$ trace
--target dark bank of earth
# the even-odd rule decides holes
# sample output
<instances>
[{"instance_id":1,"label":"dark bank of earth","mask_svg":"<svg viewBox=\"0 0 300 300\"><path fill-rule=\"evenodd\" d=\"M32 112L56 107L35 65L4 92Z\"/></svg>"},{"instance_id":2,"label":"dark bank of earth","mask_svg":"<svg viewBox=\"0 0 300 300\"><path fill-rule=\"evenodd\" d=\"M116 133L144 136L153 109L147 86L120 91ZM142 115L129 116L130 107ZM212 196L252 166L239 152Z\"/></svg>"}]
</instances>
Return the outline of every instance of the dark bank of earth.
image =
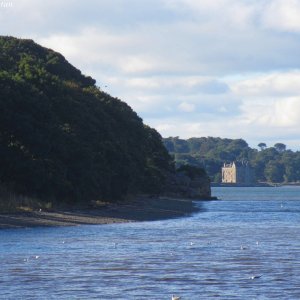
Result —
<instances>
[{"instance_id":1,"label":"dark bank of earth","mask_svg":"<svg viewBox=\"0 0 300 300\"><path fill-rule=\"evenodd\" d=\"M126 203L112 204L108 204L106 207L73 209L50 211L42 211L24 212L5 214L0 214L0 229L43 226L64 226L87 225L121 223L143 221L151 221L182 217L187 216L200 211L200 208L195 206L192 200L188 199L177 199L165 197L156 198L140 197L135 200Z\"/></svg>"}]
</instances>

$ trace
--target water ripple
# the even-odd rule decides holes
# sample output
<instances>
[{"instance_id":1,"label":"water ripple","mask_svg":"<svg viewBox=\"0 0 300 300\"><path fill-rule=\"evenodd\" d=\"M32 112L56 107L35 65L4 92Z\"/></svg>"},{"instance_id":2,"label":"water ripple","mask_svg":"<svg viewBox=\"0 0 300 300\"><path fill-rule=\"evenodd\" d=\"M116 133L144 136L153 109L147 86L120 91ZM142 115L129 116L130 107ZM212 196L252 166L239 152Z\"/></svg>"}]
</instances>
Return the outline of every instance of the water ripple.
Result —
<instances>
[{"instance_id":1,"label":"water ripple","mask_svg":"<svg viewBox=\"0 0 300 300\"><path fill-rule=\"evenodd\" d=\"M300 238L299 234L300 212L300 189L269 188L251 189L227 189L214 189L215 194L224 200L202 204L204 211L189 218L178 219L165 221L61 228L36 228L25 230L1 230L0 235L0 299L171 299L172 294L182 295L182 299L273 299L293 300L300 299Z\"/></svg>"}]
</instances>

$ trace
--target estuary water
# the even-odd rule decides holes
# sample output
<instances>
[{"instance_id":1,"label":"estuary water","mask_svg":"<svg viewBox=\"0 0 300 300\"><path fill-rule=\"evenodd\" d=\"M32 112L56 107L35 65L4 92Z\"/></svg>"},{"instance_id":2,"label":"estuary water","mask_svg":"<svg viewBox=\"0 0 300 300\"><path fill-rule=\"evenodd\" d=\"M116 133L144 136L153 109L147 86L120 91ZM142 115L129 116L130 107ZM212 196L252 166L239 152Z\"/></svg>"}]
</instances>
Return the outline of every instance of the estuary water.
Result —
<instances>
[{"instance_id":1,"label":"estuary water","mask_svg":"<svg viewBox=\"0 0 300 300\"><path fill-rule=\"evenodd\" d=\"M218 196L221 201L201 202L195 203L201 208L200 212L188 217L162 221L120 224L54 228L7 229L0 231L0 299L150 299L171 300L172 293L181 296L183 300L208 299L300 299L300 187L258 188L221 188L213 188L213 195Z\"/></svg>"}]
</instances>

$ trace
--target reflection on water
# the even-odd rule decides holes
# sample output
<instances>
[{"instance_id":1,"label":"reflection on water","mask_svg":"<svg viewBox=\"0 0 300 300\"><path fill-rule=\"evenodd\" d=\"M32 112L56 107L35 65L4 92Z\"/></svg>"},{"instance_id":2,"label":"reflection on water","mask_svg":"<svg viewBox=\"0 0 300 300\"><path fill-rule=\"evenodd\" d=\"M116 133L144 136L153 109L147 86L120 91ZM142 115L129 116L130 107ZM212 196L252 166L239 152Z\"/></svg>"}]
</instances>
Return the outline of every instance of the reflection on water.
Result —
<instances>
[{"instance_id":1,"label":"reflection on water","mask_svg":"<svg viewBox=\"0 0 300 300\"><path fill-rule=\"evenodd\" d=\"M165 221L62 228L38 228L0 231L0 299L171 299L172 294L181 295L183 300L190 299L300 299L300 188L294 188L214 188L213 193L223 200L196 204L203 205L203 211L191 217Z\"/></svg>"}]
</instances>

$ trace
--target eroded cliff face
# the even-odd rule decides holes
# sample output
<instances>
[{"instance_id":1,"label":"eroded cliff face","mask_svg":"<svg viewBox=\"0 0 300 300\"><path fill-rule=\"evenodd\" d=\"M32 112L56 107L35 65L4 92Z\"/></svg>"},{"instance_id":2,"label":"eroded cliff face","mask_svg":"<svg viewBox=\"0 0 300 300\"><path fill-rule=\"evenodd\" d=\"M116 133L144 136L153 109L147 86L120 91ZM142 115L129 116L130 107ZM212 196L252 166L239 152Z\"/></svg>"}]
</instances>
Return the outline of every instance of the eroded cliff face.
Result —
<instances>
[{"instance_id":1,"label":"eroded cliff face","mask_svg":"<svg viewBox=\"0 0 300 300\"><path fill-rule=\"evenodd\" d=\"M211 194L211 190L210 179L207 175L199 176L192 178L183 173L180 172L176 174L171 174L168 178L164 195L172 197L188 198L197 199L205 199L209 200L212 199Z\"/></svg>"}]
</instances>

